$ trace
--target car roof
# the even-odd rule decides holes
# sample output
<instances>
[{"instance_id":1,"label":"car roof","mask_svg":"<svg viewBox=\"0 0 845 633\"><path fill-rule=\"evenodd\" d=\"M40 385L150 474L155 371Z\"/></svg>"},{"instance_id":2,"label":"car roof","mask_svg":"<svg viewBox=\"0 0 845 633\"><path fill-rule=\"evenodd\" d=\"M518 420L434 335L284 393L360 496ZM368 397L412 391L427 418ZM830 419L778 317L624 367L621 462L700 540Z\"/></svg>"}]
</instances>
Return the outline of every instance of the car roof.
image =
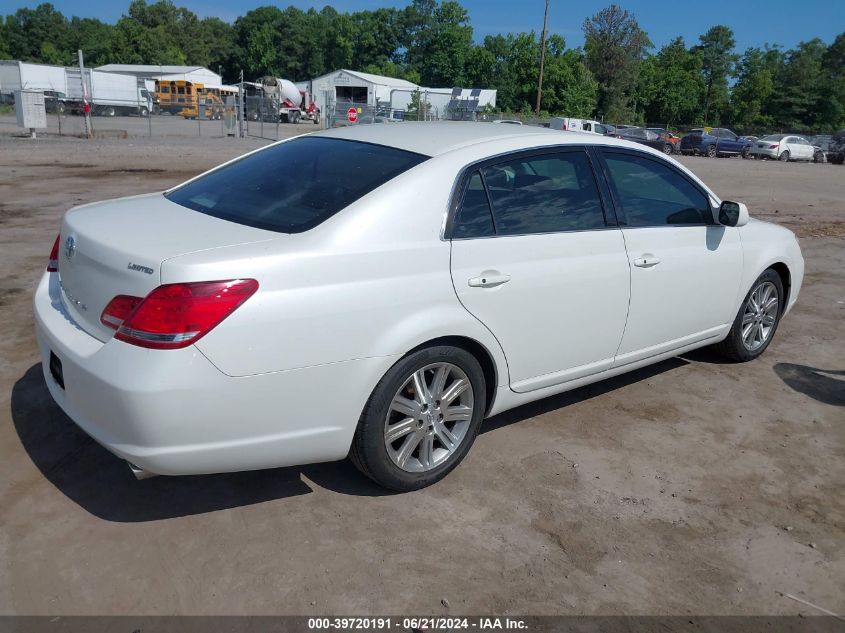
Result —
<instances>
[{"instance_id":1,"label":"car roof","mask_svg":"<svg viewBox=\"0 0 845 633\"><path fill-rule=\"evenodd\" d=\"M512 139L519 145L519 140L525 140L528 146L554 145L583 143L587 140L593 141L603 137L579 132L552 130L535 126L495 125L483 122L404 122L400 124L385 125L371 124L337 128L317 133L321 136L370 143L392 147L433 157L455 150L492 141Z\"/></svg>"}]
</instances>

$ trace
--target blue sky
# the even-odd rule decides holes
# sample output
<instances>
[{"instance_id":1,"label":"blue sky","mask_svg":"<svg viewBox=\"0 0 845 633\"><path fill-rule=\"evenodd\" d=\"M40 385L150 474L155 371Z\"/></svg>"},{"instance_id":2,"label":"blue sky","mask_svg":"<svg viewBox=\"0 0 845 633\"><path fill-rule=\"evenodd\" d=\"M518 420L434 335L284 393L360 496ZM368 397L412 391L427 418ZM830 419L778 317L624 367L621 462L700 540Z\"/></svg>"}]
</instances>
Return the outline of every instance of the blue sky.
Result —
<instances>
[{"instance_id":1,"label":"blue sky","mask_svg":"<svg viewBox=\"0 0 845 633\"><path fill-rule=\"evenodd\" d=\"M690 0L616 0L618 4L633 12L656 46L661 46L680 34L690 45L710 26L720 23L730 26L735 32L738 50L770 43L789 48L801 41L819 37L829 44L838 33L845 31L845 1L841 0ZM544 0L460 0L470 13L476 41L488 34L512 32L535 29L538 33L542 25ZM266 0L176 0L176 5L185 6L202 16L217 16L229 22L253 7L272 4L283 7L292 5L305 9L330 4L340 11L353 11L389 6L404 6L408 2L384 0L293 0L289 2L270 2ZM610 0L551 0L550 31L563 35L570 46L580 46L583 41L581 26L583 19L610 4ZM51 0L64 14L99 18L112 23L128 8L128 0ZM40 1L0 0L0 14L8 14L23 6L35 7Z\"/></svg>"}]
</instances>

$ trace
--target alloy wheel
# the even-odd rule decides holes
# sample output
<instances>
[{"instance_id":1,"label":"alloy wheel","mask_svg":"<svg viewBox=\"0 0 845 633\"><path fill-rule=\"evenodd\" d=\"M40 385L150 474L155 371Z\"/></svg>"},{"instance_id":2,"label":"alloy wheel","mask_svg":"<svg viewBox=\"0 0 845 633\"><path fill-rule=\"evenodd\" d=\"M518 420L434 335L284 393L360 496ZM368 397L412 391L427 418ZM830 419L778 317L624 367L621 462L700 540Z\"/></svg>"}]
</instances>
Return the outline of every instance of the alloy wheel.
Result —
<instances>
[{"instance_id":1,"label":"alloy wheel","mask_svg":"<svg viewBox=\"0 0 845 633\"><path fill-rule=\"evenodd\" d=\"M403 471L416 473L429 471L446 462L464 441L470 428L474 409L474 395L472 385L466 373L455 364L443 362L428 365L416 371L407 378L392 399L384 424L384 441L390 460Z\"/></svg>"},{"instance_id":2,"label":"alloy wheel","mask_svg":"<svg viewBox=\"0 0 845 633\"><path fill-rule=\"evenodd\" d=\"M741 324L742 339L743 345L747 350L753 352L758 350L770 339L777 321L779 302L777 289L772 282L766 281L757 286L751 293L745 307Z\"/></svg>"}]
</instances>

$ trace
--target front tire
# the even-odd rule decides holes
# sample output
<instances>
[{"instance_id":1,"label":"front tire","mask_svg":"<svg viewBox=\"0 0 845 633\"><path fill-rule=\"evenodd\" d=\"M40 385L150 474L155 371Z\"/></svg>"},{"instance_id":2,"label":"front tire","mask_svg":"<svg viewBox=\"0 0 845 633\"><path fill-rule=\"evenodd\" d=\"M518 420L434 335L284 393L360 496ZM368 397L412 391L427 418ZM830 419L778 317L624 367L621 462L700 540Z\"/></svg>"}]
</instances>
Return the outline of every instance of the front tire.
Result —
<instances>
[{"instance_id":1,"label":"front tire","mask_svg":"<svg viewBox=\"0 0 845 633\"><path fill-rule=\"evenodd\" d=\"M755 282L745 298L726 339L715 346L716 350L724 356L737 362L745 362L756 359L767 349L776 332L781 317L784 298L784 290L779 274L772 269L767 269Z\"/></svg>"},{"instance_id":2,"label":"front tire","mask_svg":"<svg viewBox=\"0 0 845 633\"><path fill-rule=\"evenodd\" d=\"M477 359L464 349L448 346L436 346L417 351L398 361L386 374L373 391L361 415L349 453L350 459L359 470L381 486L398 491L416 490L433 484L444 477L462 461L477 436L484 415L486 403L486 388L483 371Z\"/></svg>"}]
</instances>

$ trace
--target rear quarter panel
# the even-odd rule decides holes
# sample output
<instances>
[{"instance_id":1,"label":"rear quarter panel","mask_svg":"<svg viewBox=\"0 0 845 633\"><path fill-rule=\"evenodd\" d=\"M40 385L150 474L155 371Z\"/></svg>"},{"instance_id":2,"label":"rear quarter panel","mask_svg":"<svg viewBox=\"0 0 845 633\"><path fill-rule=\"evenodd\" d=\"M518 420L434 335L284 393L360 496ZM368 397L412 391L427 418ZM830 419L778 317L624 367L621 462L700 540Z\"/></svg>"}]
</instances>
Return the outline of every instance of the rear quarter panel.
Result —
<instances>
[{"instance_id":1,"label":"rear quarter panel","mask_svg":"<svg viewBox=\"0 0 845 633\"><path fill-rule=\"evenodd\" d=\"M260 290L226 320L197 343L197 347L222 371L231 376L244 376L380 356L385 359L373 384L397 358L426 341L447 335L468 337L482 344L492 354L500 380L507 382L506 365L502 351L492 334L459 305L450 276L450 242L439 239L456 171L453 164L431 160L389 182L312 230L282 240L194 253L169 260L162 265L162 282L250 277L259 280Z\"/></svg>"}]
</instances>

